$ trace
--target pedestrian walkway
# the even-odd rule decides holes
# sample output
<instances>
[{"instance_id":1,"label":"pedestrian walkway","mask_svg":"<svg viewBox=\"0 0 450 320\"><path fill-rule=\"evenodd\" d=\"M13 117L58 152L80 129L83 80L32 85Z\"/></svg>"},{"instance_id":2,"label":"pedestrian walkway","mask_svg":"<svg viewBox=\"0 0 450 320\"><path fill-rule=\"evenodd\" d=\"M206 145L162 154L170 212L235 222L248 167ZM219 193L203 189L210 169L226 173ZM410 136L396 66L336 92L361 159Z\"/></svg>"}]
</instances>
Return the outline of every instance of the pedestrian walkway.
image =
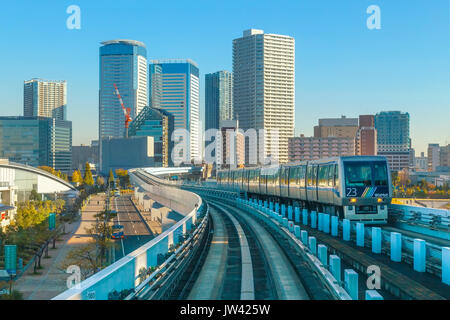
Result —
<instances>
[{"instance_id":1,"label":"pedestrian walkway","mask_svg":"<svg viewBox=\"0 0 450 320\"><path fill-rule=\"evenodd\" d=\"M42 269L38 270L38 274L34 274L32 265L14 284L14 289L22 292L24 300L49 300L66 290L67 290L67 280L69 276L61 267L67 254L76 247L84 245L88 243L90 238L86 231L92 224L95 219L95 214L103 210L105 202L105 195L96 195L91 197L85 209L82 213L80 220L70 224L66 224L66 234L60 237L59 241L56 242L56 248L49 247L49 254L50 258L41 257L41 263Z\"/></svg>"}]
</instances>

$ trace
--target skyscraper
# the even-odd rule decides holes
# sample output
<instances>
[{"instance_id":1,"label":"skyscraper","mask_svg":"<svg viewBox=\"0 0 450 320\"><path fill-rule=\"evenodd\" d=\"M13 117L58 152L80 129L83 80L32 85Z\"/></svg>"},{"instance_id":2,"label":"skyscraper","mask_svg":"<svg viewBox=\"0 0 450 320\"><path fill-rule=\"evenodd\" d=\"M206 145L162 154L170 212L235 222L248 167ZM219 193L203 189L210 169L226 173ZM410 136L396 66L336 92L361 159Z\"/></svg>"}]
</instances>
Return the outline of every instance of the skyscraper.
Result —
<instances>
[{"instance_id":1,"label":"skyscraper","mask_svg":"<svg viewBox=\"0 0 450 320\"><path fill-rule=\"evenodd\" d=\"M389 164L392 171L399 171L405 168L408 168L410 163L410 150L411 146L410 131L410 117L409 113L402 113L399 111L390 111L388 112L380 112L375 115L375 128L377 132L377 147L378 151L377 154L384 156L388 159Z\"/></svg>"},{"instance_id":2,"label":"skyscraper","mask_svg":"<svg viewBox=\"0 0 450 320\"><path fill-rule=\"evenodd\" d=\"M358 130L356 134L356 142L355 144L356 150L355 154L360 155L377 155L377 132L375 128L375 119L374 115L359 115L359 126Z\"/></svg>"},{"instance_id":3,"label":"skyscraper","mask_svg":"<svg viewBox=\"0 0 450 320\"><path fill-rule=\"evenodd\" d=\"M233 40L233 105L236 118L239 122L240 127L244 130L253 129L265 129L264 150L260 144L258 149L253 145L251 150L246 142L246 164L249 160L249 154L261 152L266 158L270 155L276 158L282 163L286 163L288 159L288 138L294 136L295 83L295 39L289 36L273 34L264 34L263 30L250 29L243 32L243 37ZM272 138L277 145L272 144Z\"/></svg>"},{"instance_id":4,"label":"skyscraper","mask_svg":"<svg viewBox=\"0 0 450 320\"><path fill-rule=\"evenodd\" d=\"M199 92L199 70L197 65L193 60L153 60L150 64L150 86L149 84L150 92L150 106L162 109L173 115L174 119L174 130L181 129L188 130L190 139L189 159L195 159L201 156L202 152L199 139L200 139Z\"/></svg>"},{"instance_id":5,"label":"skyscraper","mask_svg":"<svg viewBox=\"0 0 450 320\"><path fill-rule=\"evenodd\" d=\"M45 117L54 118L60 120L66 120L67 106L67 85L66 81L51 81L39 79L34 79L24 82L24 117Z\"/></svg>"},{"instance_id":6,"label":"skyscraper","mask_svg":"<svg viewBox=\"0 0 450 320\"><path fill-rule=\"evenodd\" d=\"M233 120L234 114L233 110L232 85L232 73L225 71L218 71L218 72L207 74L205 76L205 130L212 129L219 129L220 121L227 120Z\"/></svg>"},{"instance_id":7,"label":"skyscraper","mask_svg":"<svg viewBox=\"0 0 450 320\"><path fill-rule=\"evenodd\" d=\"M116 84L124 103L125 107L131 109L131 118L134 119L144 106L148 105L148 88L147 77L148 71L146 46L141 42L130 40L113 40L102 42L100 49L100 69L99 112L99 133L100 145L103 138L110 137L123 137L125 133L125 117L118 98L114 90L114 84Z\"/></svg>"}]
</instances>

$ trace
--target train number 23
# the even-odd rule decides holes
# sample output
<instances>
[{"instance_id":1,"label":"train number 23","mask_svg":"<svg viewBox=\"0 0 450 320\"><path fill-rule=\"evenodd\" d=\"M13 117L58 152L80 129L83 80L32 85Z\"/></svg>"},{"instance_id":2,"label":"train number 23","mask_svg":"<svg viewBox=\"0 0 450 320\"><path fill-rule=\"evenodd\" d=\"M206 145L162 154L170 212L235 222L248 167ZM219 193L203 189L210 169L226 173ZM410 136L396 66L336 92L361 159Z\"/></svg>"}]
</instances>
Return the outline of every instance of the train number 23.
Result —
<instances>
[{"instance_id":1,"label":"train number 23","mask_svg":"<svg viewBox=\"0 0 450 320\"><path fill-rule=\"evenodd\" d=\"M346 196L349 197L355 197L357 196L357 192L356 188L346 188Z\"/></svg>"}]
</instances>

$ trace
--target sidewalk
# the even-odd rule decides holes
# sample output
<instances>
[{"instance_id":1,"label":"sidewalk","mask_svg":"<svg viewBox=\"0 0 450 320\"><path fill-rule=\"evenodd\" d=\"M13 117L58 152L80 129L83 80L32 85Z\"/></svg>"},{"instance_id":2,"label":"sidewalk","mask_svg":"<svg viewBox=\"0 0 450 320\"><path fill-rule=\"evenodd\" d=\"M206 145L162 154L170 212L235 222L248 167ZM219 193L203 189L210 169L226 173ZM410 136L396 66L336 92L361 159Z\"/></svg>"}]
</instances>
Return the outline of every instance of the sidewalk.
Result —
<instances>
[{"instance_id":1,"label":"sidewalk","mask_svg":"<svg viewBox=\"0 0 450 320\"><path fill-rule=\"evenodd\" d=\"M88 204L82 214L80 220L71 224L66 224L66 234L60 237L60 240L56 242L56 249L52 249L52 246L49 247L49 254L50 258L47 259L43 256L41 260L42 269L38 270L39 274L33 275L33 265L14 283L14 288L22 293L25 300L49 300L61 293L67 289L66 281L69 276L65 271L60 268L68 252L78 246L86 244L90 238L86 233L85 229L90 226L95 219L94 215L102 210L104 206L104 199L100 196L92 196Z\"/></svg>"}]
</instances>

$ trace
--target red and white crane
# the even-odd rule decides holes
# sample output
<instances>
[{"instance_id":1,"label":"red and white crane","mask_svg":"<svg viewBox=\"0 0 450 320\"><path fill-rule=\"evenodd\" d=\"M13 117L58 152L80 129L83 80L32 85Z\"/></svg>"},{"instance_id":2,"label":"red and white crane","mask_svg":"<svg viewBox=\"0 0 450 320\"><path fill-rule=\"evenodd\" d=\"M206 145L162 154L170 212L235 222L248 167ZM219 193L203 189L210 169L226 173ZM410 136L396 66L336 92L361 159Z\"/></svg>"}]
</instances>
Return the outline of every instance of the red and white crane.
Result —
<instances>
[{"instance_id":1,"label":"red and white crane","mask_svg":"<svg viewBox=\"0 0 450 320\"><path fill-rule=\"evenodd\" d=\"M130 115L131 111L131 108L127 108L125 107L121 96L118 89L117 85L114 83L115 92L118 97L123 111L125 116L125 138L128 138L128 130L129 124L132 120Z\"/></svg>"}]
</instances>

